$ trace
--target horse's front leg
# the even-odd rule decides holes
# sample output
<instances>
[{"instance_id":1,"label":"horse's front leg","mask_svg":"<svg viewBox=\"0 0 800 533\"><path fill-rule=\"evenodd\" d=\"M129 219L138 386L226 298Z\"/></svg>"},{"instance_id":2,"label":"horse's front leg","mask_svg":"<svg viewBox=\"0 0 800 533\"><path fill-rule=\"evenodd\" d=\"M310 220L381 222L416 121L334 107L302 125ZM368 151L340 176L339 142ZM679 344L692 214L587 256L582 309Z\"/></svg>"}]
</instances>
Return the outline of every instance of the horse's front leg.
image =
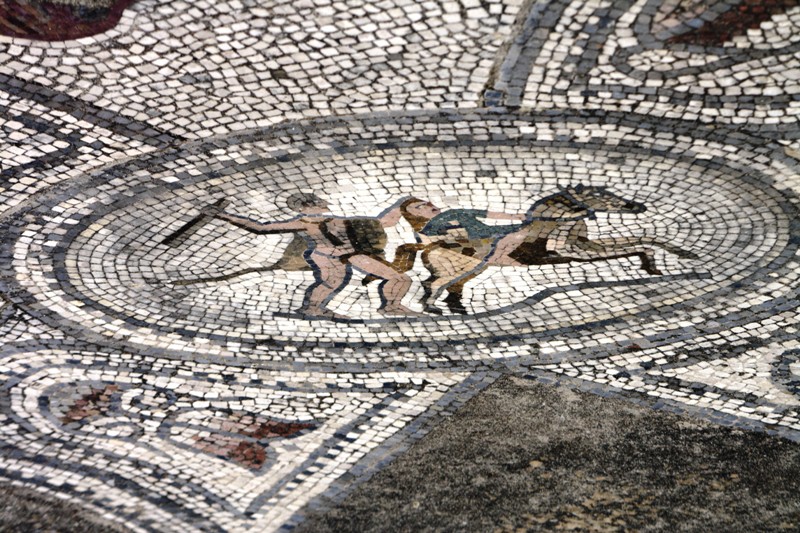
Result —
<instances>
[{"instance_id":1,"label":"horse's front leg","mask_svg":"<svg viewBox=\"0 0 800 533\"><path fill-rule=\"evenodd\" d=\"M589 240L588 235L588 228L585 222L579 221L572 226L569 231L567 237L566 242L571 245L579 245L588 241L597 244L606 249L624 250L631 251L635 248L642 249L641 247L655 247L660 248L680 258L689 259L699 259L697 254L665 242L649 237L644 236L640 237L617 237Z\"/></svg>"},{"instance_id":2,"label":"horse's front leg","mask_svg":"<svg viewBox=\"0 0 800 533\"><path fill-rule=\"evenodd\" d=\"M694 252L648 237L614 237L594 240L590 242L599 244L605 248L610 249L624 250L626 249L630 250L637 247L655 247L660 248L682 259L700 259ZM576 242L589 240L584 237L576 239Z\"/></svg>"},{"instance_id":3,"label":"horse's front leg","mask_svg":"<svg viewBox=\"0 0 800 533\"><path fill-rule=\"evenodd\" d=\"M560 257L590 262L601 260L630 257L636 257L640 260L642 269L650 275L663 275L662 271L656 266L654 250L652 246L642 243L641 239L631 238L616 238L592 240L582 237L570 243L570 247L563 253L559 253Z\"/></svg>"}]
</instances>

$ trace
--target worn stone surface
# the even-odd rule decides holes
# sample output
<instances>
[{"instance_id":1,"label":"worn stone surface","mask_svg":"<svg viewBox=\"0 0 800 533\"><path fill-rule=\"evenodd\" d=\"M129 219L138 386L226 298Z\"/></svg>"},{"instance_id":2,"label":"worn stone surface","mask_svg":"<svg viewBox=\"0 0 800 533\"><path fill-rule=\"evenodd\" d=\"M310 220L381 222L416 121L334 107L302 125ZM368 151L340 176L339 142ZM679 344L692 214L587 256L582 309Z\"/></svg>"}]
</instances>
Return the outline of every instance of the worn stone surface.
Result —
<instances>
[{"instance_id":1,"label":"worn stone surface","mask_svg":"<svg viewBox=\"0 0 800 533\"><path fill-rule=\"evenodd\" d=\"M357 488L333 510L312 513L297 532L462 531L620 531L793 531L800 527L800 445L782 439L719 426L616 399L599 397L565 385L557 387L519 378L503 378L466 404L456 415L442 423L401 458Z\"/></svg>"},{"instance_id":2,"label":"worn stone surface","mask_svg":"<svg viewBox=\"0 0 800 533\"><path fill-rule=\"evenodd\" d=\"M31 532L68 533L78 532L93 533L122 533L126 528L99 516L86 508L73 502L69 502L28 489L4 483L0 485L0 531L9 532Z\"/></svg>"}]
</instances>

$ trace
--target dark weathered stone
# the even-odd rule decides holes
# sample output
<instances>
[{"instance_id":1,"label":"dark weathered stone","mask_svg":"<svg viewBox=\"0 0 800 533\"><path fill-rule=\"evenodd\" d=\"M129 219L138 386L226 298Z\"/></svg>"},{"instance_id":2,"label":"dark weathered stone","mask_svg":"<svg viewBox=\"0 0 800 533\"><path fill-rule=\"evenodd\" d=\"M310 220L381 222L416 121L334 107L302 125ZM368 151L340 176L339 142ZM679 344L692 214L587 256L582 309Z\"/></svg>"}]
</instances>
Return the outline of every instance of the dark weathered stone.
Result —
<instances>
[{"instance_id":1,"label":"dark weathered stone","mask_svg":"<svg viewBox=\"0 0 800 533\"><path fill-rule=\"evenodd\" d=\"M0 35L38 40L55 41L76 39L101 33L112 28L118 23L125 8L132 4L135 0L77 0L73 3L42 0L4 0L0 5Z\"/></svg>"},{"instance_id":2,"label":"dark weathered stone","mask_svg":"<svg viewBox=\"0 0 800 533\"><path fill-rule=\"evenodd\" d=\"M122 533L123 528L94 514L87 509L73 503L47 496L42 493L2 483L0 487L0 531L7 532L90 533Z\"/></svg>"},{"instance_id":3,"label":"dark weathered stone","mask_svg":"<svg viewBox=\"0 0 800 533\"><path fill-rule=\"evenodd\" d=\"M504 378L468 403L457 415L438 427L401 458L360 487L332 510L312 513L298 532L480 531L572 530L577 531L796 531L800 524L800 445L779 438L724 427L562 387L557 388L518 378Z\"/></svg>"}]
</instances>

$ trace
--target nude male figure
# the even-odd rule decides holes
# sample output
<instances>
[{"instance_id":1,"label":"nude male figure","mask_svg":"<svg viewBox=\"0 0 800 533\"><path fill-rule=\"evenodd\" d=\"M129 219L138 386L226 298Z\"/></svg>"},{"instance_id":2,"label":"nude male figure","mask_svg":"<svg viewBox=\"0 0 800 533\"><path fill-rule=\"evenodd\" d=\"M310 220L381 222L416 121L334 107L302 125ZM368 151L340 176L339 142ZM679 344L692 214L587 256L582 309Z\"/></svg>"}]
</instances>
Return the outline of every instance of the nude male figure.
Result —
<instances>
[{"instance_id":1,"label":"nude male figure","mask_svg":"<svg viewBox=\"0 0 800 533\"><path fill-rule=\"evenodd\" d=\"M301 215L285 221L271 222L260 222L244 217L227 213L216 207L208 208L207 214L257 234L294 233L306 240L306 248L303 258L314 271L316 280L307 293L301 312L307 316L335 318L346 318L329 311L325 306L348 284L352 266L368 275L384 280L379 289L383 303L380 310L383 314L393 315L416 316L420 314L402 304L402 300L410 288L413 280L407 275L395 269L384 258L384 248L387 240L384 228L396 225L401 217L400 206L396 205L376 217L339 217L328 214L329 210L326 202L313 194L299 193L290 198L290 202Z\"/></svg>"},{"instance_id":2,"label":"nude male figure","mask_svg":"<svg viewBox=\"0 0 800 533\"><path fill-rule=\"evenodd\" d=\"M480 219L494 219L524 222L526 215L471 209L452 209L444 211L428 201L417 198L408 198L400 204L400 212L413 229L417 243L402 244L397 248L392 266L399 272L409 271L413 267L418 253L422 251L422 261L431 275L422 284L424 292L423 301L426 313L441 314L440 310L431 304L430 298L443 282L451 281L453 276L461 272L468 272L481 265L485 258L493 253L498 240L520 228L522 224L494 225L486 224ZM446 300L450 309L462 313L467 313L460 301L463 286L470 278L464 278L461 283L450 285L447 289L449 294ZM376 276L367 276L361 283L366 284L374 280Z\"/></svg>"}]
</instances>

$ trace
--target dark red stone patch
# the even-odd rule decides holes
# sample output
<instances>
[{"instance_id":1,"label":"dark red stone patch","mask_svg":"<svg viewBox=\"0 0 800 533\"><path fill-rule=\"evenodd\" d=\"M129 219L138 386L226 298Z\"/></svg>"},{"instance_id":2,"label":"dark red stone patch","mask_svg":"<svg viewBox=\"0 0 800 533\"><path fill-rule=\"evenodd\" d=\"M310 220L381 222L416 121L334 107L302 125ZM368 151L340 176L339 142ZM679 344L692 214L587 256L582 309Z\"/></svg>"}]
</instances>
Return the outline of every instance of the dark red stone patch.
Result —
<instances>
[{"instance_id":1,"label":"dark red stone patch","mask_svg":"<svg viewBox=\"0 0 800 533\"><path fill-rule=\"evenodd\" d=\"M92 416L105 414L109 408L112 394L119 392L119 387L115 385L108 385L101 389L92 389L92 392L75 401L70 407L68 411L60 420L66 424L83 420Z\"/></svg>"},{"instance_id":2,"label":"dark red stone patch","mask_svg":"<svg viewBox=\"0 0 800 533\"><path fill-rule=\"evenodd\" d=\"M260 468L266 460L266 452L264 447L255 443L245 442L240 442L236 447L228 452L228 458L235 461L241 465L254 469Z\"/></svg>"},{"instance_id":3,"label":"dark red stone patch","mask_svg":"<svg viewBox=\"0 0 800 533\"><path fill-rule=\"evenodd\" d=\"M313 428L315 424L277 421L249 415L238 415L234 414L220 424L219 429L228 434L213 434L203 437L195 437L195 446L205 452L232 460L242 466L256 470L262 467L267 458L267 445L259 441L266 439L283 438L289 438L295 436L305 429ZM229 434L231 433L241 435L241 437Z\"/></svg>"},{"instance_id":4,"label":"dark red stone patch","mask_svg":"<svg viewBox=\"0 0 800 533\"><path fill-rule=\"evenodd\" d=\"M289 437L303 430L313 427L313 424L303 423L291 423L268 420L268 421L254 424L246 427L241 431L241 434L260 439L264 438Z\"/></svg>"},{"instance_id":5,"label":"dark red stone patch","mask_svg":"<svg viewBox=\"0 0 800 533\"><path fill-rule=\"evenodd\" d=\"M800 5L800 0L743 0L740 4L719 16L715 20L706 23L694 30L670 38L667 42L677 44L688 44L710 46L719 46L736 36L745 34L749 29L758 28L761 23L767 21L773 16L784 12L790 8Z\"/></svg>"},{"instance_id":6,"label":"dark red stone patch","mask_svg":"<svg viewBox=\"0 0 800 533\"><path fill-rule=\"evenodd\" d=\"M116 0L108 7L99 7L93 8L55 3L44 0L1 0L0 5L0 34L12 37L18 37L36 40L57 41L76 39L101 33L110 29L117 25L125 8L132 4L135 0Z\"/></svg>"}]
</instances>

